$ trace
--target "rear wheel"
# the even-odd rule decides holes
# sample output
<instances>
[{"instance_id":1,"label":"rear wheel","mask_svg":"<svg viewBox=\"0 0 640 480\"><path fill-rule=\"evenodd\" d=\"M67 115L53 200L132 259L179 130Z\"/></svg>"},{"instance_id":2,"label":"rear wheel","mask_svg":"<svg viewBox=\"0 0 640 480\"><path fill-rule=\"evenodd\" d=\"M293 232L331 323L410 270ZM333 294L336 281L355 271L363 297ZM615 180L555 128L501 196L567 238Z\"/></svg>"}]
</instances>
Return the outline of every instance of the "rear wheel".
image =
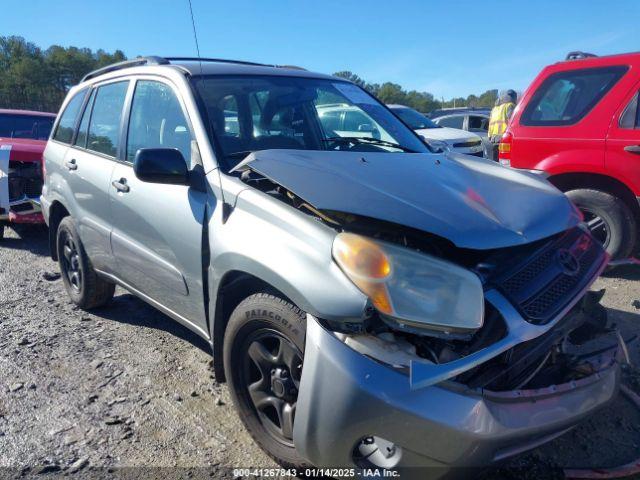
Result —
<instances>
[{"instance_id":1,"label":"rear wheel","mask_svg":"<svg viewBox=\"0 0 640 480\"><path fill-rule=\"evenodd\" d=\"M226 377L229 381L233 401L246 428L260 447L281 465L289 467L303 467L306 461L296 452L293 440L293 429L302 369L306 320L304 314L297 307L282 299L272 295L261 293L250 296L241 302L231 315L224 339L224 363Z\"/></svg>"},{"instance_id":2,"label":"rear wheel","mask_svg":"<svg viewBox=\"0 0 640 480\"><path fill-rule=\"evenodd\" d=\"M66 291L73 302L81 308L88 309L99 307L109 302L114 295L115 285L99 277L93 268L77 233L75 223L71 217L65 217L58 226L57 239L57 250L59 266Z\"/></svg>"},{"instance_id":3,"label":"rear wheel","mask_svg":"<svg viewBox=\"0 0 640 480\"><path fill-rule=\"evenodd\" d=\"M594 237L602 244L613 260L630 257L635 245L637 233L637 225L636 220L631 210L623 200L609 193L597 190L587 189L579 189L566 192L567 196L582 212L586 223Z\"/></svg>"}]
</instances>

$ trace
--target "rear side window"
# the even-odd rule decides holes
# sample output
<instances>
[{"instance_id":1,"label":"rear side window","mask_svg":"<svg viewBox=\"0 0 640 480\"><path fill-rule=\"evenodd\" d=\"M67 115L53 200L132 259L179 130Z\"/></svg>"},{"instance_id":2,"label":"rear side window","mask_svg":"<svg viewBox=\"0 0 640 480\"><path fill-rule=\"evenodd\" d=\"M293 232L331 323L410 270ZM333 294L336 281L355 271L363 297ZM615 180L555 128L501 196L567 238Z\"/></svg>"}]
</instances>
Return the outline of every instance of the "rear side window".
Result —
<instances>
[{"instance_id":1,"label":"rear side window","mask_svg":"<svg viewBox=\"0 0 640 480\"><path fill-rule=\"evenodd\" d=\"M522 115L520 123L526 126L558 126L575 124L583 118L604 96L627 71L627 66L609 67L584 69L557 73L549 76L540 86L534 94Z\"/></svg>"},{"instance_id":2,"label":"rear side window","mask_svg":"<svg viewBox=\"0 0 640 480\"><path fill-rule=\"evenodd\" d=\"M60 142L69 144L71 142L73 135L77 117L85 95L85 91L81 91L74 95L67 105L62 114L54 135L53 139Z\"/></svg>"},{"instance_id":3,"label":"rear side window","mask_svg":"<svg viewBox=\"0 0 640 480\"><path fill-rule=\"evenodd\" d=\"M98 88L95 96L93 108L90 119L89 126L87 148L90 150L114 157L116 156L119 143L121 118L129 81L124 82L112 83Z\"/></svg>"}]
</instances>

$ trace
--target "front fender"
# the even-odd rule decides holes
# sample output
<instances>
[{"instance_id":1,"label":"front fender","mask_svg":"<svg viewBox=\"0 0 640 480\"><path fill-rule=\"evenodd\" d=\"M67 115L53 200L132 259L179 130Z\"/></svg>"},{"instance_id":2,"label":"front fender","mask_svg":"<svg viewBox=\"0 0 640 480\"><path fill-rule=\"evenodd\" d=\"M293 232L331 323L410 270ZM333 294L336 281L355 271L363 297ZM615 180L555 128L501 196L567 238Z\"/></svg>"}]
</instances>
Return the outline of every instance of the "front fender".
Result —
<instances>
[{"instance_id":1,"label":"front fender","mask_svg":"<svg viewBox=\"0 0 640 480\"><path fill-rule=\"evenodd\" d=\"M333 260L331 250L336 231L315 219L257 190L247 189L238 195L236 204L226 221L222 222L222 208L216 209L210 221L209 233L211 258L210 281L210 306L215 304L222 280L229 272L240 271L258 278L280 291L301 309L320 318L333 321L361 322L367 299L343 273Z\"/></svg>"}]
</instances>

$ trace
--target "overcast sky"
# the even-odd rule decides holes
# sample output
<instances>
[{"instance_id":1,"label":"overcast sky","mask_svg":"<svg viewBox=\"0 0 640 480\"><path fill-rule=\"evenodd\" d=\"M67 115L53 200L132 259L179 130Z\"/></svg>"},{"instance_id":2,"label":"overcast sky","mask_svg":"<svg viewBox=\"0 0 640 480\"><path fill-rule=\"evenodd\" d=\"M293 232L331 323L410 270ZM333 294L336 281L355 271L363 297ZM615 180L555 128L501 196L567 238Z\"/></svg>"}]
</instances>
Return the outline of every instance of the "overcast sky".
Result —
<instances>
[{"instance_id":1,"label":"overcast sky","mask_svg":"<svg viewBox=\"0 0 640 480\"><path fill-rule=\"evenodd\" d=\"M294 64L325 73L350 70L370 82L394 81L406 88L431 92L439 98L481 93L490 88L524 90L542 66L562 59L570 49L607 54L640 50L640 0L600 1L495 1L363 0L357 1L339 0L192 0L201 53L205 56L250 60L269 63ZM146 54L182 56L196 55L188 0L31 0L27 2L3 0L11 5L0 13L0 35L20 35L44 48L54 44L124 51L127 56Z\"/></svg>"}]
</instances>

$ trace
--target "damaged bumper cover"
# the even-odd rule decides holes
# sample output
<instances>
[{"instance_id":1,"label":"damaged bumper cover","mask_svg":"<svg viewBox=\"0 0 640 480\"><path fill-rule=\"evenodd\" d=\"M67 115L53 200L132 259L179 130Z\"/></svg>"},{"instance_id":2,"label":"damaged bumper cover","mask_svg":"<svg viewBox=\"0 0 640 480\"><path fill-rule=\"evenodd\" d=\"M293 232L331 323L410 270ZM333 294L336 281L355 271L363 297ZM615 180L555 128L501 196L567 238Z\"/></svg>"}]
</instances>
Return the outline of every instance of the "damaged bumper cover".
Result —
<instances>
[{"instance_id":1,"label":"damaged bumper cover","mask_svg":"<svg viewBox=\"0 0 640 480\"><path fill-rule=\"evenodd\" d=\"M564 384L533 390L517 390L506 392L492 392L471 389L461 384L448 381L413 389L406 374L384 365L353 350L320 324L314 317L308 315L305 360L294 430L294 441L299 452L315 465L330 466L357 465L353 451L365 437L379 437L394 444L401 453L388 468L398 469L422 467L442 468L443 472L453 467L476 467L500 460L535 447L562 434L611 400L618 390L619 370L613 349L602 362L603 367L595 374ZM468 363L472 366L477 362L471 358Z\"/></svg>"}]
</instances>

